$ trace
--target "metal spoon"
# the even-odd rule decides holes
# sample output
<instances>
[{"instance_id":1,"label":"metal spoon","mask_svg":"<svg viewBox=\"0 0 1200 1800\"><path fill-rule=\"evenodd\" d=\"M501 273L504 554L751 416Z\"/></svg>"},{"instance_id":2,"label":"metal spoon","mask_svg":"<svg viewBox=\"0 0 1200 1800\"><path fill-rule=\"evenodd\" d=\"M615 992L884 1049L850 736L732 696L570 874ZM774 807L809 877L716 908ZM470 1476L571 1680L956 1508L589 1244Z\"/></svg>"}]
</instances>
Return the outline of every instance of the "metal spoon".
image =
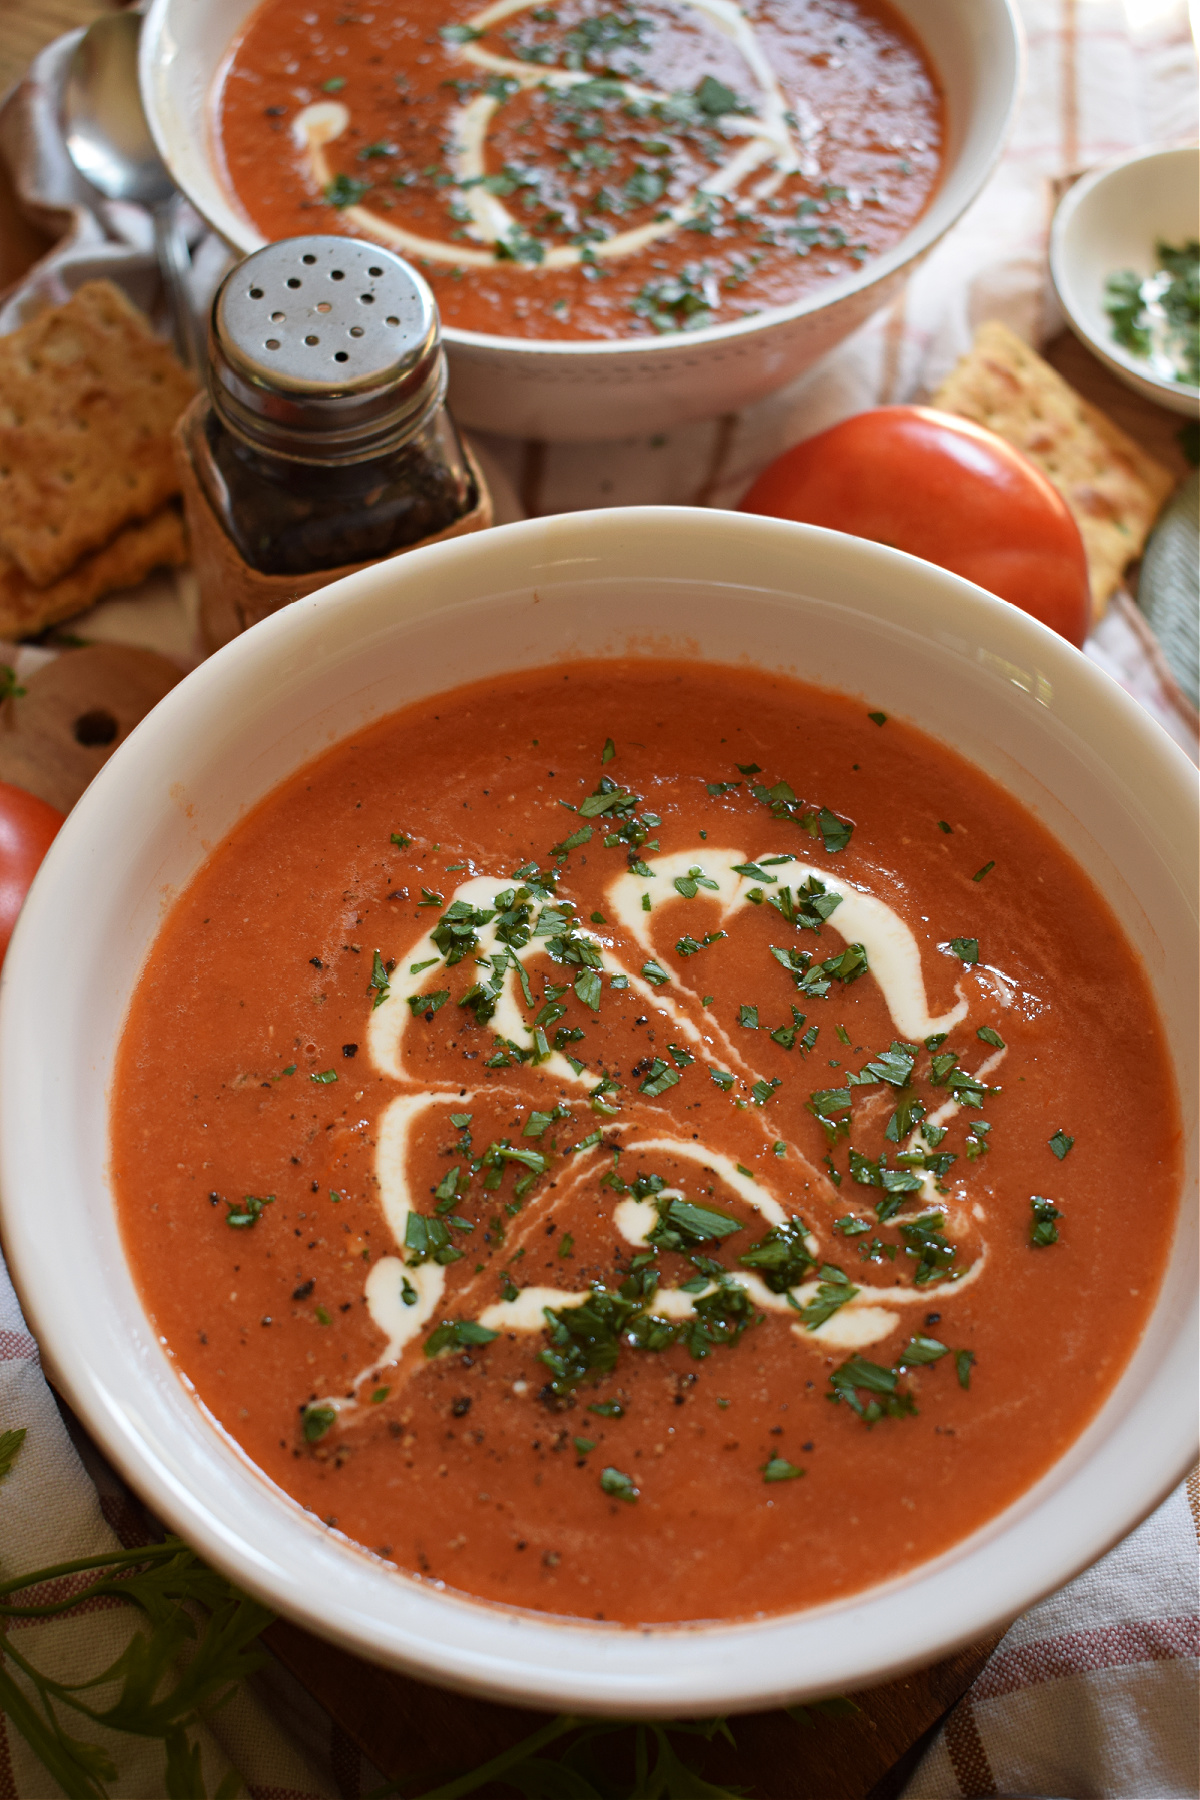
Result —
<instances>
[{"instance_id":1,"label":"metal spoon","mask_svg":"<svg viewBox=\"0 0 1200 1800\"><path fill-rule=\"evenodd\" d=\"M140 100L137 67L141 16L131 11L100 16L87 28L72 57L63 93L62 120L67 151L78 172L104 197L143 205L152 211L156 254L166 293L176 351L185 367L197 367L192 315L185 283L191 259L175 205L177 191L155 148Z\"/></svg>"}]
</instances>

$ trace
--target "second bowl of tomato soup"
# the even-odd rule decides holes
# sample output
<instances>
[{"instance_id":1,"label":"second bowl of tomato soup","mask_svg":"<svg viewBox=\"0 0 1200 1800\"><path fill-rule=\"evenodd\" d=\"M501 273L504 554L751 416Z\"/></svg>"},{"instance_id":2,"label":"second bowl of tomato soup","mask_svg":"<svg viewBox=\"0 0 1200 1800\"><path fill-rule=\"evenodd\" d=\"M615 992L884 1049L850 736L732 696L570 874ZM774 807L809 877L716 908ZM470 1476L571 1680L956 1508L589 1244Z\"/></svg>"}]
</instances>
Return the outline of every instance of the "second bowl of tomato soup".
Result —
<instances>
[{"instance_id":1,"label":"second bowl of tomato soup","mask_svg":"<svg viewBox=\"0 0 1200 1800\"><path fill-rule=\"evenodd\" d=\"M1 1029L6 1234L27 1306L73 1404L159 1512L238 1580L315 1628L383 1660L486 1692L600 1710L698 1713L862 1685L981 1633L1096 1556L1165 1492L1192 1455L1187 1188L1195 1180L1194 1049L1178 976L1195 954L1192 873L1176 837L1192 776L1186 761L1108 680L1036 623L941 570L838 535L756 518L641 509L520 525L364 572L278 614L190 676L108 766L53 847L9 954Z\"/></svg>"},{"instance_id":2,"label":"second bowl of tomato soup","mask_svg":"<svg viewBox=\"0 0 1200 1800\"><path fill-rule=\"evenodd\" d=\"M275 239L321 231L381 242L411 260L431 283L441 312L452 370L452 406L466 425L574 441L623 436L735 409L797 375L888 300L901 277L973 200L999 153L1019 77L1019 34L1008 0L657 0L471 5L469 0L376 0L368 17L328 0L297 8L290 0L154 0L142 41L142 87L149 120L174 178L212 224L243 252Z\"/></svg>"}]
</instances>

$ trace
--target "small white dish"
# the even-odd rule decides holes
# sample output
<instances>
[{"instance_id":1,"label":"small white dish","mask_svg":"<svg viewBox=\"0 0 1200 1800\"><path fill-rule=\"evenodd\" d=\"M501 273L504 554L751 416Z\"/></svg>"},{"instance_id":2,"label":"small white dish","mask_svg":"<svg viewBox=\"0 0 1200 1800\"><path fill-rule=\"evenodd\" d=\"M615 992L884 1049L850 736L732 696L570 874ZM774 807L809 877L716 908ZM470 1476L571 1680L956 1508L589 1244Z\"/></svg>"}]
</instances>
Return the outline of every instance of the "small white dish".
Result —
<instances>
[{"instance_id":1,"label":"small white dish","mask_svg":"<svg viewBox=\"0 0 1200 1800\"><path fill-rule=\"evenodd\" d=\"M1069 189L1057 209L1050 239L1050 266L1054 284L1072 330L1121 380L1144 397L1180 413L1194 416L1200 403L1200 387L1179 383L1156 375L1147 360L1117 343L1105 305L1107 279L1128 268L1145 277L1156 272L1155 246L1159 239L1176 245L1200 235L1200 151L1195 146L1141 153L1096 170Z\"/></svg>"},{"instance_id":2,"label":"small white dish","mask_svg":"<svg viewBox=\"0 0 1200 1800\"><path fill-rule=\"evenodd\" d=\"M331 743L398 708L461 684L570 657L673 656L755 665L857 695L928 730L994 778L1046 823L1110 902L1142 960L1175 1062L1184 1127L1186 1191L1195 1190L1198 1126L1195 772L1186 757L1119 686L1064 641L1010 605L926 562L848 535L736 512L634 506L525 521L384 561L285 608L226 646L175 687L101 770L57 837L23 908L0 981L0 1222L10 1266L48 1370L86 1426L153 1511L248 1593L367 1659L461 1689L542 1708L623 1716L709 1716L867 1688L973 1642L1085 1568L1152 1510L1195 1462L1197 1212L1185 1196L1162 1288L1134 1355L1087 1428L1032 1489L981 1529L908 1574L824 1607L743 1622L637 1630L505 1609L396 1572L314 1518L259 1472L186 1387L144 1309L126 1260L109 1181L108 1086L131 992L169 903L248 808ZM1136 1150L1113 1167L1136 1200Z\"/></svg>"}]
</instances>

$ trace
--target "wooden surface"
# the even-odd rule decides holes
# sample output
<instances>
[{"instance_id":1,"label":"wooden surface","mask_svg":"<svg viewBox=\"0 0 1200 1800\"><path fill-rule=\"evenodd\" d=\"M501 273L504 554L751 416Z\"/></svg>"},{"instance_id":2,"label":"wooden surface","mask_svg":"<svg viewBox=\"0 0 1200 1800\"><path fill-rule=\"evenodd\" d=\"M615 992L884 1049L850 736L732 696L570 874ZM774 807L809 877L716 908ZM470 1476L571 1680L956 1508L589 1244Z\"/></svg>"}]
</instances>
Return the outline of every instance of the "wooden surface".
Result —
<instances>
[{"instance_id":1,"label":"wooden surface","mask_svg":"<svg viewBox=\"0 0 1200 1800\"><path fill-rule=\"evenodd\" d=\"M852 1696L862 1711L851 1717L816 1717L805 1726L781 1711L747 1714L730 1721L737 1747L718 1741L698 1752L694 1740L685 1748L708 1781L743 1789L748 1800L894 1800L918 1758L912 1751L973 1681L999 1638L992 1637L920 1672ZM469 1699L375 1667L280 1620L265 1634L268 1647L386 1775L430 1787L485 1762L547 1722L552 1715ZM481 1800L499 1800L513 1791L498 1785L477 1791Z\"/></svg>"},{"instance_id":2,"label":"wooden surface","mask_svg":"<svg viewBox=\"0 0 1200 1800\"><path fill-rule=\"evenodd\" d=\"M29 63L41 48L63 33L87 24L100 13L112 9L104 0L0 0L0 97L20 79Z\"/></svg>"}]
</instances>

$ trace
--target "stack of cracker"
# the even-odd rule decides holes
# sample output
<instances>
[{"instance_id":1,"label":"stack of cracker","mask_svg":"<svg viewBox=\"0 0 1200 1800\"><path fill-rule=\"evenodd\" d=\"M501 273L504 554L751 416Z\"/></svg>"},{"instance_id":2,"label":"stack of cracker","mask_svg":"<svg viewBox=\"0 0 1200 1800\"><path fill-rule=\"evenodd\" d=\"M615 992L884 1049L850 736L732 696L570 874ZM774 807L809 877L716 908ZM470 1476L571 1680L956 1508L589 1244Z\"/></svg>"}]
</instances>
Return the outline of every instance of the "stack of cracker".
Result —
<instances>
[{"instance_id":1,"label":"stack of cracker","mask_svg":"<svg viewBox=\"0 0 1200 1800\"><path fill-rule=\"evenodd\" d=\"M171 428L194 394L194 383L125 295L108 281L87 282L66 304L47 310L0 342L0 637L25 638L86 608L107 592L137 583L153 568L187 561L182 516L174 501L179 484L171 448Z\"/></svg>"},{"instance_id":2,"label":"stack of cracker","mask_svg":"<svg viewBox=\"0 0 1200 1800\"><path fill-rule=\"evenodd\" d=\"M1094 620L1100 619L1128 564L1140 555L1151 527L1175 483L1175 476L1131 439L1100 410L1082 398L1062 377L1004 324L994 321L979 326L973 345L932 397L931 406L970 418L999 435L1030 458L1060 492L1078 524L1087 556Z\"/></svg>"}]
</instances>

